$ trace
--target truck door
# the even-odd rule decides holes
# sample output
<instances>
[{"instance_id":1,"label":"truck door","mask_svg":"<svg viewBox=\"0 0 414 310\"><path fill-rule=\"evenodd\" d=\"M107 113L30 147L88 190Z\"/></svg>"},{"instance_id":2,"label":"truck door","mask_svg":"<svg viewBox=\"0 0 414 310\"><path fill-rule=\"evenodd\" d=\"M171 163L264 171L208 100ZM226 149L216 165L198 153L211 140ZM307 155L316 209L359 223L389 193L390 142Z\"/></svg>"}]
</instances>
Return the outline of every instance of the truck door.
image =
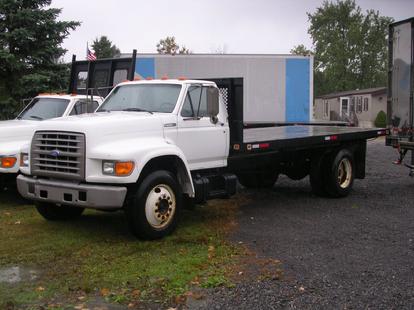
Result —
<instances>
[{"instance_id":1,"label":"truck door","mask_svg":"<svg viewBox=\"0 0 414 310\"><path fill-rule=\"evenodd\" d=\"M207 87L200 85L193 85L188 88L186 97L178 116L178 131L177 144L184 153L188 161L189 166L191 170L221 167L226 166L227 151L228 127L224 126L222 122L214 123L208 115L207 110Z\"/></svg>"}]
</instances>

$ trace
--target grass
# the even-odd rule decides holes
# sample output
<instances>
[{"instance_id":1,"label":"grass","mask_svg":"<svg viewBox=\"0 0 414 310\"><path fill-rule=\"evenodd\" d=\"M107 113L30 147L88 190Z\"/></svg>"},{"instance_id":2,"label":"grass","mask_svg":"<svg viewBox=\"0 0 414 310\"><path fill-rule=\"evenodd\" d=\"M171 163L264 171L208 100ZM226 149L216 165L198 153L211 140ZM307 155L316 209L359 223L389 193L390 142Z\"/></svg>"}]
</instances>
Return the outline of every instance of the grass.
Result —
<instances>
[{"instance_id":1,"label":"grass","mask_svg":"<svg viewBox=\"0 0 414 310\"><path fill-rule=\"evenodd\" d=\"M155 302L165 302L187 293L193 286L212 287L231 283L227 275L240 251L225 241L225 234L233 225L234 212L243 198L223 201L212 201L208 207L197 207L195 211L184 212L182 221L174 234L162 240L147 242L137 240L129 234L123 212L107 213L88 211L78 220L71 222L47 222L40 216L32 205L23 204L12 195L2 193L0 199L0 269L16 266L37 271L38 277L32 281L27 280L14 284L0 284L0 308L12 305L23 308L40 307L53 309L98 297L110 302L125 304L138 301Z\"/></svg>"}]
</instances>

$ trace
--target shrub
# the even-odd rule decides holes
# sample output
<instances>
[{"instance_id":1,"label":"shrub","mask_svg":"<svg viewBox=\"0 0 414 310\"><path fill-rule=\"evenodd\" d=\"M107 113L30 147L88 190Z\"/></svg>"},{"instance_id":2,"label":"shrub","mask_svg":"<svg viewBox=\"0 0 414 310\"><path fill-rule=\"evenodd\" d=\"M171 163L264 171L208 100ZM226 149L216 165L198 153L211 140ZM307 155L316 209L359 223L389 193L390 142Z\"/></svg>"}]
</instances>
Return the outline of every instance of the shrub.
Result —
<instances>
[{"instance_id":1,"label":"shrub","mask_svg":"<svg viewBox=\"0 0 414 310\"><path fill-rule=\"evenodd\" d=\"M374 123L376 127L381 128L385 128L386 126L386 114L383 110L379 111L377 115Z\"/></svg>"}]
</instances>

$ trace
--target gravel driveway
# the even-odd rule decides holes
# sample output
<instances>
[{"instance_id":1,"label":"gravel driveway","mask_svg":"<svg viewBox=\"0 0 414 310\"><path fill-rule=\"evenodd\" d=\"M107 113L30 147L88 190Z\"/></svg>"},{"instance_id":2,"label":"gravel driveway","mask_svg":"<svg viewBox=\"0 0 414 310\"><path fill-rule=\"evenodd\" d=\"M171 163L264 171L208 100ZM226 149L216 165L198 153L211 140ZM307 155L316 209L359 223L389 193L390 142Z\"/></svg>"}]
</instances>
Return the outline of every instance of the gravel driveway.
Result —
<instances>
[{"instance_id":1,"label":"gravel driveway","mask_svg":"<svg viewBox=\"0 0 414 310\"><path fill-rule=\"evenodd\" d=\"M246 193L252 198L252 202L242 207L239 216L239 227L232 237L235 242L243 242L260 257L277 259L281 261L284 276L278 280L245 281L230 289L222 288L212 291L202 302L191 304L190 308L224 309L414 309L414 179L409 177L407 168L391 165L397 156L395 150L384 146L384 140L369 141L366 180L356 180L351 196L343 199L324 199L312 196L307 178L299 182L292 181L282 176L272 191Z\"/></svg>"}]
</instances>

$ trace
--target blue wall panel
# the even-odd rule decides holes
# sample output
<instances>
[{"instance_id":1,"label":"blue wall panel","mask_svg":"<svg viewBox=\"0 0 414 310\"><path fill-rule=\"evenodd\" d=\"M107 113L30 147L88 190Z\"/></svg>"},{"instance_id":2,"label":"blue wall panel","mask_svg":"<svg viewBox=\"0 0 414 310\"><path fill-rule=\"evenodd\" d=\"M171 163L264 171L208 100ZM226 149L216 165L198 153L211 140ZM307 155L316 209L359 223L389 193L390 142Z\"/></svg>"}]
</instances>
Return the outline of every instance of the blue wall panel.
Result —
<instances>
[{"instance_id":1,"label":"blue wall panel","mask_svg":"<svg viewBox=\"0 0 414 310\"><path fill-rule=\"evenodd\" d=\"M310 77L309 72L310 66L309 59L287 59L286 62L286 122L306 122L310 120L310 109L309 111L310 104L309 100L310 92Z\"/></svg>"},{"instance_id":2,"label":"blue wall panel","mask_svg":"<svg viewBox=\"0 0 414 310\"><path fill-rule=\"evenodd\" d=\"M137 58L136 61L136 66L135 71L136 75L137 75L142 78L146 78L150 77L155 78L155 62L154 58Z\"/></svg>"}]
</instances>

